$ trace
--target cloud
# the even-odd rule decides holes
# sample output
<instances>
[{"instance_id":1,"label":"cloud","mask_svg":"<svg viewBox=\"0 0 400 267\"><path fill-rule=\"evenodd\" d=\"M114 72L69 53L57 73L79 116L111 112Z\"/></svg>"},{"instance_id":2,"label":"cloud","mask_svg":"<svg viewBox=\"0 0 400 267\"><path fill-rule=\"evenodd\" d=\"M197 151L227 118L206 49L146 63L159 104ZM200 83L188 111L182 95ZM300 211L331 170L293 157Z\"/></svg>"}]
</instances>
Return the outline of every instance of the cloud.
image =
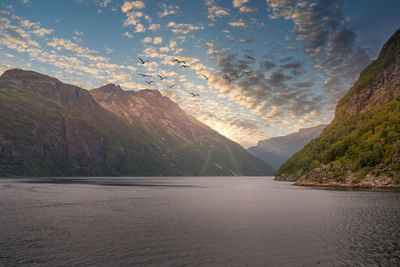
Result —
<instances>
[{"instance_id":1,"label":"cloud","mask_svg":"<svg viewBox=\"0 0 400 267\"><path fill-rule=\"evenodd\" d=\"M45 35L47 35L52 33L55 31L52 29L39 28L35 29L31 32L38 36L43 37Z\"/></svg>"},{"instance_id":2,"label":"cloud","mask_svg":"<svg viewBox=\"0 0 400 267\"><path fill-rule=\"evenodd\" d=\"M42 28L40 23L38 22L32 22L26 19L20 19L19 22L21 26L31 31L31 33L32 33L38 36L42 37L45 35L47 35L53 33L54 31L55 30L51 29Z\"/></svg>"},{"instance_id":3,"label":"cloud","mask_svg":"<svg viewBox=\"0 0 400 267\"><path fill-rule=\"evenodd\" d=\"M302 67L302 63L298 61L294 61L296 62L291 62L281 65L282 68L287 69L300 69Z\"/></svg>"},{"instance_id":4,"label":"cloud","mask_svg":"<svg viewBox=\"0 0 400 267\"><path fill-rule=\"evenodd\" d=\"M266 0L270 18L275 19L283 18L292 21L294 25L293 31L296 35L297 40L304 41L304 51L310 55L316 64L314 65L327 76L324 86L327 92L332 93L332 103L336 103L337 100L356 79L360 70L365 67L370 60L369 56L357 42L356 33L348 25L348 21L343 15L344 1L332 0L318 1L310 4L305 1L301 2L290 0ZM363 54L365 58L362 60L355 55Z\"/></svg>"},{"instance_id":5,"label":"cloud","mask_svg":"<svg viewBox=\"0 0 400 267\"><path fill-rule=\"evenodd\" d=\"M67 39L59 38L52 38L52 40L47 43L47 45L54 48L58 50L61 50L62 48L66 50L71 50L75 52L80 54L91 53L96 53L99 51L88 49L89 48L84 48L78 45Z\"/></svg>"},{"instance_id":6,"label":"cloud","mask_svg":"<svg viewBox=\"0 0 400 267\"><path fill-rule=\"evenodd\" d=\"M122 35L131 39L133 38L133 34L128 32L126 32Z\"/></svg>"},{"instance_id":7,"label":"cloud","mask_svg":"<svg viewBox=\"0 0 400 267\"><path fill-rule=\"evenodd\" d=\"M207 8L208 12L208 17L211 21L215 21L215 19L224 16L229 15L229 10L220 6L216 5L214 0L205 0L205 4Z\"/></svg>"},{"instance_id":8,"label":"cloud","mask_svg":"<svg viewBox=\"0 0 400 267\"><path fill-rule=\"evenodd\" d=\"M311 82L299 82L295 83L295 86L299 88L309 88L313 86L313 83Z\"/></svg>"},{"instance_id":9,"label":"cloud","mask_svg":"<svg viewBox=\"0 0 400 267\"><path fill-rule=\"evenodd\" d=\"M160 27L160 24L150 24L148 28L148 30L154 31L160 29L161 25Z\"/></svg>"},{"instance_id":10,"label":"cloud","mask_svg":"<svg viewBox=\"0 0 400 267\"><path fill-rule=\"evenodd\" d=\"M280 69L267 73L277 67L276 63L269 61L261 61L258 70L253 62L245 59L235 52L218 57L216 63L220 70L209 73L209 78L208 82L209 88L216 88L219 92L220 98L227 98L250 111L267 122L272 122L280 124L300 118L312 112L317 115L321 110L324 104L320 95L313 92L311 88L305 86L301 87L292 87L288 84L294 78ZM296 61L291 68L297 67ZM285 64L293 64L289 62L285 59Z\"/></svg>"},{"instance_id":11,"label":"cloud","mask_svg":"<svg viewBox=\"0 0 400 267\"><path fill-rule=\"evenodd\" d=\"M160 8L163 10L157 14L161 18L162 18L169 15L176 14L179 12L180 8L180 7L176 5L174 6L168 6L164 3L161 3Z\"/></svg>"},{"instance_id":12,"label":"cloud","mask_svg":"<svg viewBox=\"0 0 400 267\"><path fill-rule=\"evenodd\" d=\"M148 36L149 37L145 37L143 40L144 43L151 43L152 42L152 38Z\"/></svg>"},{"instance_id":13,"label":"cloud","mask_svg":"<svg viewBox=\"0 0 400 267\"><path fill-rule=\"evenodd\" d=\"M112 0L95 0L96 5L100 6L101 7L106 8L107 6L111 1Z\"/></svg>"},{"instance_id":14,"label":"cloud","mask_svg":"<svg viewBox=\"0 0 400 267\"><path fill-rule=\"evenodd\" d=\"M229 22L228 24L233 27L247 28L248 26L248 24L241 19L238 21Z\"/></svg>"},{"instance_id":15,"label":"cloud","mask_svg":"<svg viewBox=\"0 0 400 267\"><path fill-rule=\"evenodd\" d=\"M266 72L271 70L275 68L277 66L274 62L268 61L267 60L265 61L260 62L260 67L261 71L262 71Z\"/></svg>"},{"instance_id":16,"label":"cloud","mask_svg":"<svg viewBox=\"0 0 400 267\"><path fill-rule=\"evenodd\" d=\"M153 44L158 45L156 44L161 44L163 40L163 38L161 37L154 37L153 42Z\"/></svg>"},{"instance_id":17,"label":"cloud","mask_svg":"<svg viewBox=\"0 0 400 267\"><path fill-rule=\"evenodd\" d=\"M143 17L144 14L140 11L133 11L126 14L127 18L125 20L123 24L123 26L136 25L140 22L139 19L139 18Z\"/></svg>"},{"instance_id":18,"label":"cloud","mask_svg":"<svg viewBox=\"0 0 400 267\"><path fill-rule=\"evenodd\" d=\"M146 29L145 28L143 24L139 23L140 24L137 24L135 28L135 32L145 32Z\"/></svg>"},{"instance_id":19,"label":"cloud","mask_svg":"<svg viewBox=\"0 0 400 267\"><path fill-rule=\"evenodd\" d=\"M132 9L143 9L145 6L144 2L139 0L138 1L134 1L128 2L130 1L125 1L123 5L121 6L121 10L124 14Z\"/></svg>"},{"instance_id":20,"label":"cloud","mask_svg":"<svg viewBox=\"0 0 400 267\"><path fill-rule=\"evenodd\" d=\"M285 87L285 82L293 78L291 77L286 75L281 72L277 71L274 71L271 76L265 79L271 85L277 87Z\"/></svg>"},{"instance_id":21,"label":"cloud","mask_svg":"<svg viewBox=\"0 0 400 267\"><path fill-rule=\"evenodd\" d=\"M178 24L172 21L170 21L167 25L166 27L171 28L172 28L172 32L175 33L185 34L185 35L192 31L196 30L200 30L204 29L204 26L201 25L197 26L190 24Z\"/></svg>"},{"instance_id":22,"label":"cloud","mask_svg":"<svg viewBox=\"0 0 400 267\"><path fill-rule=\"evenodd\" d=\"M233 0L233 5L235 8L239 8L240 7L244 4L248 2L248 0Z\"/></svg>"},{"instance_id":23,"label":"cloud","mask_svg":"<svg viewBox=\"0 0 400 267\"><path fill-rule=\"evenodd\" d=\"M25 5L31 5L32 4L31 0L21 0L21 2Z\"/></svg>"},{"instance_id":24,"label":"cloud","mask_svg":"<svg viewBox=\"0 0 400 267\"><path fill-rule=\"evenodd\" d=\"M243 7L239 7L241 8L239 9L241 13L251 13L257 11L257 9L251 6L241 6Z\"/></svg>"},{"instance_id":25,"label":"cloud","mask_svg":"<svg viewBox=\"0 0 400 267\"><path fill-rule=\"evenodd\" d=\"M113 51L114 50L106 46L105 49L107 54L111 54Z\"/></svg>"}]
</instances>

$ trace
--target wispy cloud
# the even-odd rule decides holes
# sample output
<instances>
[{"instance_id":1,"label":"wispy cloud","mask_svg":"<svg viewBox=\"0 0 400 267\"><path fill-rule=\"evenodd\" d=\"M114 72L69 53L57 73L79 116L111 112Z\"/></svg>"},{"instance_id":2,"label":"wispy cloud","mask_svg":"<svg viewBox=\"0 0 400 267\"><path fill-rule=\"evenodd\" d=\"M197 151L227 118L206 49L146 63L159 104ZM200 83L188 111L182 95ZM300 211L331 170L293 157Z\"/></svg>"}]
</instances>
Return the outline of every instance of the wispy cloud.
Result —
<instances>
[{"instance_id":1,"label":"wispy cloud","mask_svg":"<svg viewBox=\"0 0 400 267\"><path fill-rule=\"evenodd\" d=\"M171 21L165 26L168 28L172 28L172 32L174 33L187 34L192 31L205 29L204 28L204 26L200 25L196 25L188 24L178 23Z\"/></svg>"},{"instance_id":2,"label":"wispy cloud","mask_svg":"<svg viewBox=\"0 0 400 267\"><path fill-rule=\"evenodd\" d=\"M166 16L176 14L180 11L180 7L177 5L169 5L169 6L164 3L161 3L160 6L161 10L158 14L159 17L162 18Z\"/></svg>"},{"instance_id":3,"label":"wispy cloud","mask_svg":"<svg viewBox=\"0 0 400 267\"><path fill-rule=\"evenodd\" d=\"M226 16L230 14L228 9L226 8L224 8L216 4L214 0L205 0L205 4L207 8L208 12L208 17L211 21L215 21L218 17Z\"/></svg>"}]
</instances>

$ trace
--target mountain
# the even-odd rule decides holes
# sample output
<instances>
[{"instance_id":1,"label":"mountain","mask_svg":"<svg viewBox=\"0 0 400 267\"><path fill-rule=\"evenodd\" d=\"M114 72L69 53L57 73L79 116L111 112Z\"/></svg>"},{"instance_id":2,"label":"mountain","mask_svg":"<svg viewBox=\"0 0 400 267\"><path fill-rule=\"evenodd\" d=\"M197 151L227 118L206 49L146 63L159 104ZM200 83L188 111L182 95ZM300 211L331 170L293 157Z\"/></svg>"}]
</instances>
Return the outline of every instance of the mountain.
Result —
<instances>
[{"instance_id":1,"label":"mountain","mask_svg":"<svg viewBox=\"0 0 400 267\"><path fill-rule=\"evenodd\" d=\"M314 138L318 137L326 125L319 125L309 128L300 129L297 133L293 133L285 136L274 137L264 140L259 141L257 145L249 148L246 150L257 157L262 159L269 164L277 171L283 163L293 155L293 154L301 149Z\"/></svg>"},{"instance_id":2,"label":"mountain","mask_svg":"<svg viewBox=\"0 0 400 267\"><path fill-rule=\"evenodd\" d=\"M272 175L273 169L261 160L253 156L238 144L231 141L187 114L175 103L155 90L125 91L118 86L110 84L89 91L69 84L65 84L54 78L31 71L13 69L5 72L0 78L0 176L123 176L242 175Z\"/></svg>"},{"instance_id":3,"label":"mountain","mask_svg":"<svg viewBox=\"0 0 400 267\"><path fill-rule=\"evenodd\" d=\"M400 156L399 152L400 134L400 29L384 45L378 58L362 71L357 81L349 91L339 102L336 108L335 117L331 124L327 126L319 137L313 140L301 150L293 155L276 173L276 180L291 180L300 185L342 186L349 187L399 188L400 174Z\"/></svg>"}]
</instances>

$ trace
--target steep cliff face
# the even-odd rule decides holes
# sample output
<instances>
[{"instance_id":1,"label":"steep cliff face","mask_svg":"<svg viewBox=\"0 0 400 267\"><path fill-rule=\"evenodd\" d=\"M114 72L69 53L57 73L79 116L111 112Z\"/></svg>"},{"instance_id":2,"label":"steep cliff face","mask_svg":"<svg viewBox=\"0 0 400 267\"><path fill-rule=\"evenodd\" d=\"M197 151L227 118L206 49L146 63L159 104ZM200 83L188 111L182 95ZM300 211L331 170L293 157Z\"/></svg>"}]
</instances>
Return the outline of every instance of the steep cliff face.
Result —
<instances>
[{"instance_id":1,"label":"steep cliff face","mask_svg":"<svg viewBox=\"0 0 400 267\"><path fill-rule=\"evenodd\" d=\"M300 129L297 133L293 133L285 136L274 137L264 140L259 141L257 145L253 147L248 148L248 151L252 154L262 159L269 164L277 171L283 163L293 155L293 154L301 149L308 143L313 139L319 136L326 125L320 125L309 128Z\"/></svg>"},{"instance_id":2,"label":"steep cliff face","mask_svg":"<svg viewBox=\"0 0 400 267\"><path fill-rule=\"evenodd\" d=\"M400 141L400 31L397 31L386 43L383 47L379 57L364 70L355 84L337 105L335 119L328 125L320 136L312 141L301 150L293 155L276 173L278 180L291 180L300 185L311 185L357 187L373 187L388 188L399 187L400 171L398 145Z\"/></svg>"},{"instance_id":3,"label":"steep cliff face","mask_svg":"<svg viewBox=\"0 0 400 267\"><path fill-rule=\"evenodd\" d=\"M126 176L192 175L271 175L270 167L248 153L240 146L224 137L186 114L178 105L162 95L157 91L147 90L136 92L125 92L120 87L110 84L90 91L71 85L65 84L56 79L35 72L15 69L4 72L0 79L0 176L113 176L122 175Z\"/></svg>"},{"instance_id":4,"label":"steep cliff face","mask_svg":"<svg viewBox=\"0 0 400 267\"><path fill-rule=\"evenodd\" d=\"M400 72L400 55L399 51L400 47L400 29L385 43L377 60L373 61L367 68L362 71L359 78L352 88L349 91L339 102L336 109L336 116L345 115L354 115L371 110L378 105L382 105L394 99L394 97L400 94L400 76L398 75Z\"/></svg>"},{"instance_id":5,"label":"steep cliff face","mask_svg":"<svg viewBox=\"0 0 400 267\"><path fill-rule=\"evenodd\" d=\"M118 163L128 158L136 162L141 161L136 152L139 147L135 142L131 142L130 128L117 116L107 111L97 103L88 91L71 85L64 84L56 79L34 72L15 69L5 72L0 78L0 144L1 148L0 159L0 176L19 175L46 176L55 175L118 175L124 172L118 167Z\"/></svg>"}]
</instances>

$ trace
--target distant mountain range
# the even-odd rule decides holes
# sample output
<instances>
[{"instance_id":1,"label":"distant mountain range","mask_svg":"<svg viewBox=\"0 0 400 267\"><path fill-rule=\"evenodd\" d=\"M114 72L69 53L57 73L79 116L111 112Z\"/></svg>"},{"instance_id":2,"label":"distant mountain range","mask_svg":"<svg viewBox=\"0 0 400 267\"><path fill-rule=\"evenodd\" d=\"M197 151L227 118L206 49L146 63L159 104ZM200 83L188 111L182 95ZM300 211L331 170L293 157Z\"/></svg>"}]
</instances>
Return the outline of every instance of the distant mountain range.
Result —
<instances>
[{"instance_id":1,"label":"distant mountain range","mask_svg":"<svg viewBox=\"0 0 400 267\"><path fill-rule=\"evenodd\" d=\"M155 90L125 91L118 86L111 84L89 91L75 86L63 83L56 79L36 72L17 69L13 69L5 72L0 78L0 176L156 176L241 175L273 175L273 169L267 164L249 153L239 145L228 139L186 113L175 103Z\"/></svg>"},{"instance_id":2,"label":"distant mountain range","mask_svg":"<svg viewBox=\"0 0 400 267\"><path fill-rule=\"evenodd\" d=\"M362 71L357 81L345 96L337 104L335 117L331 124L327 126L319 137L313 140L300 151L292 156L276 173L276 179L297 181L295 182L300 185L387 188L400 188L400 152L399 148L400 142L400 29L384 44L378 58Z\"/></svg>"},{"instance_id":3,"label":"distant mountain range","mask_svg":"<svg viewBox=\"0 0 400 267\"><path fill-rule=\"evenodd\" d=\"M293 155L293 154L301 149L314 138L318 137L326 125L319 125L309 128L300 129L297 133L293 133L285 136L274 137L264 140L259 141L257 145L247 149L250 153L262 159L269 164L277 171L283 163Z\"/></svg>"}]
</instances>

